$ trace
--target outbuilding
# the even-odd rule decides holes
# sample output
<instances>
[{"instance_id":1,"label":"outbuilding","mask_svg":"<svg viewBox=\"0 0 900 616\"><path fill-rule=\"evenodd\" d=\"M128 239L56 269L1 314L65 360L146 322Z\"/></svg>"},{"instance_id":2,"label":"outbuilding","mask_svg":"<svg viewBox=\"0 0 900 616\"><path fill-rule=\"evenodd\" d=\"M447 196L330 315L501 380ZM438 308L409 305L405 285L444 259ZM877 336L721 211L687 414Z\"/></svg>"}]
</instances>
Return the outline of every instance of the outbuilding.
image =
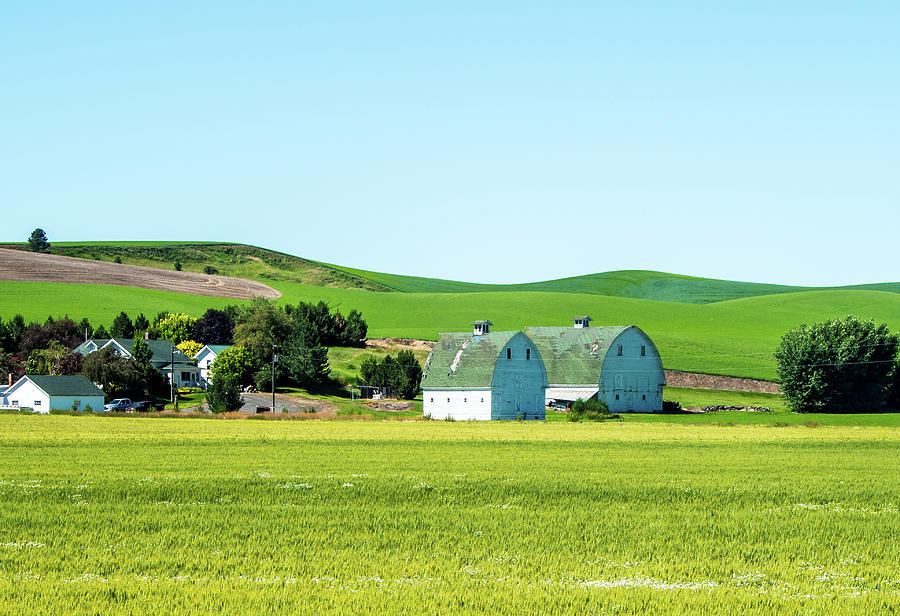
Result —
<instances>
[{"instance_id":1,"label":"outbuilding","mask_svg":"<svg viewBox=\"0 0 900 616\"><path fill-rule=\"evenodd\" d=\"M424 414L433 419L474 420L521 419L526 420L545 419L545 390L547 386L547 376L541 356L534 342L521 331L490 332L490 320L474 322L472 332L443 333L427 358L422 382Z\"/></svg>"},{"instance_id":2,"label":"outbuilding","mask_svg":"<svg viewBox=\"0 0 900 616\"><path fill-rule=\"evenodd\" d=\"M590 317L583 316L574 318L575 327L529 327L524 331L537 347L546 367L548 386L546 390L546 402L563 401L569 402L595 396L605 401L612 412L658 412L662 410L662 400L665 378L659 353L655 345L645 332L635 326L589 327Z\"/></svg>"},{"instance_id":3,"label":"outbuilding","mask_svg":"<svg viewBox=\"0 0 900 616\"><path fill-rule=\"evenodd\" d=\"M80 375L70 376L24 375L5 392L5 400L7 405L20 408L29 408L38 413L48 413L53 410L103 411L106 396L103 391L86 378Z\"/></svg>"}]
</instances>

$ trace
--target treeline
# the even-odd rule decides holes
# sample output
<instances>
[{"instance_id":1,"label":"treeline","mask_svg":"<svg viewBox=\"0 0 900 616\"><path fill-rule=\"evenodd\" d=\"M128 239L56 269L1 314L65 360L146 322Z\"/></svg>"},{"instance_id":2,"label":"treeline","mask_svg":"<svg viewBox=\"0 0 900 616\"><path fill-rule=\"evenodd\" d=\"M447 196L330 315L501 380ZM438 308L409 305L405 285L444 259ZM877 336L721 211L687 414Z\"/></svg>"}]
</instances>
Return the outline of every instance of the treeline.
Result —
<instances>
[{"instance_id":1,"label":"treeline","mask_svg":"<svg viewBox=\"0 0 900 616\"><path fill-rule=\"evenodd\" d=\"M251 385L265 390L271 376L270 364L273 352L277 352L276 384L309 387L323 385L329 380L327 346L364 346L368 327L361 313L353 309L345 316L324 302L299 304L280 307L268 300L257 298L246 305L207 310L200 319L181 313L159 312L152 321L142 313L133 318L124 312L118 314L108 328L102 324L95 326L86 318L77 322L68 316L26 324L21 314L0 322L0 369L17 377L23 374L83 374L109 391L154 395L164 389L153 374L146 371L150 356L143 363L136 358L124 360L111 352L93 353L84 357L72 351L86 339L132 338L139 342L147 333L149 338L170 341L191 358L205 344L235 345L222 354L226 357L214 373L232 376L236 386ZM136 350L147 347L136 341Z\"/></svg>"},{"instance_id":2,"label":"treeline","mask_svg":"<svg viewBox=\"0 0 900 616\"><path fill-rule=\"evenodd\" d=\"M422 368L412 352L404 349L398 353L396 358L391 355L387 355L380 360L372 356L365 356L360 363L360 374L357 384L382 388L390 388L398 398L409 399L415 398L418 394L423 373Z\"/></svg>"}]
</instances>

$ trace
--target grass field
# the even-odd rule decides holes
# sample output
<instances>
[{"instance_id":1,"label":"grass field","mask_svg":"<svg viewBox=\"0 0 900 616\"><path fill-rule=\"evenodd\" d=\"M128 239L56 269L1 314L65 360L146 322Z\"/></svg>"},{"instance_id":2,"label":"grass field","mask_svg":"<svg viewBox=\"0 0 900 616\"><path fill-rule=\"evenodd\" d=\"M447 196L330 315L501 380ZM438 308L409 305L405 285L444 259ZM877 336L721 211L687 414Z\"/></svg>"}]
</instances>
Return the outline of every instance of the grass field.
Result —
<instances>
[{"instance_id":1,"label":"grass field","mask_svg":"<svg viewBox=\"0 0 900 616\"><path fill-rule=\"evenodd\" d=\"M662 424L294 422L0 415L0 612L8 614L261 613L751 614L885 614L900 608L900 485L895 470L900 464L900 432L891 428L712 426Z\"/></svg>"}]
</instances>

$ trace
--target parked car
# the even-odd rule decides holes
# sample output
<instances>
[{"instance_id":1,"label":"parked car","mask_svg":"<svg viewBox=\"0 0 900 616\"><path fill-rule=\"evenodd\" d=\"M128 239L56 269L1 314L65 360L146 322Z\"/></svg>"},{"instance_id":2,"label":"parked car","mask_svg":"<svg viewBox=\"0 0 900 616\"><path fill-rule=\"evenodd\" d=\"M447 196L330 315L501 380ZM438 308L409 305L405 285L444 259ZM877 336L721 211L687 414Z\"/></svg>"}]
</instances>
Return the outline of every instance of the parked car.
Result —
<instances>
[{"instance_id":1,"label":"parked car","mask_svg":"<svg viewBox=\"0 0 900 616\"><path fill-rule=\"evenodd\" d=\"M129 412L145 412L160 411L164 409L164 405L147 400L131 403L125 410Z\"/></svg>"},{"instance_id":2,"label":"parked car","mask_svg":"<svg viewBox=\"0 0 900 616\"><path fill-rule=\"evenodd\" d=\"M122 398L120 399L115 399L108 403L104 405L104 412L117 411L122 412L128 410L128 408L133 402L128 398Z\"/></svg>"}]
</instances>

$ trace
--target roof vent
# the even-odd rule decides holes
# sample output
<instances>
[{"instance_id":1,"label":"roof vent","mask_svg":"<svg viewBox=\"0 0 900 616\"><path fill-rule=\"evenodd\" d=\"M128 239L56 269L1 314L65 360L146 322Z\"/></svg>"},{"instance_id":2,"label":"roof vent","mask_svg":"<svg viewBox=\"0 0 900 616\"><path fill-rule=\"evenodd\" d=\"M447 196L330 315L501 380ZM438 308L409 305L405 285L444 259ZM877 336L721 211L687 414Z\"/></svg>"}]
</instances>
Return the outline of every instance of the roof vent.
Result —
<instances>
[{"instance_id":1,"label":"roof vent","mask_svg":"<svg viewBox=\"0 0 900 616\"><path fill-rule=\"evenodd\" d=\"M575 316L573 319L575 328L584 328L589 327L589 324L592 319L590 316Z\"/></svg>"},{"instance_id":2,"label":"roof vent","mask_svg":"<svg viewBox=\"0 0 900 616\"><path fill-rule=\"evenodd\" d=\"M482 320L473 322L473 335L477 336L489 333L490 327L494 324L488 320Z\"/></svg>"}]
</instances>

